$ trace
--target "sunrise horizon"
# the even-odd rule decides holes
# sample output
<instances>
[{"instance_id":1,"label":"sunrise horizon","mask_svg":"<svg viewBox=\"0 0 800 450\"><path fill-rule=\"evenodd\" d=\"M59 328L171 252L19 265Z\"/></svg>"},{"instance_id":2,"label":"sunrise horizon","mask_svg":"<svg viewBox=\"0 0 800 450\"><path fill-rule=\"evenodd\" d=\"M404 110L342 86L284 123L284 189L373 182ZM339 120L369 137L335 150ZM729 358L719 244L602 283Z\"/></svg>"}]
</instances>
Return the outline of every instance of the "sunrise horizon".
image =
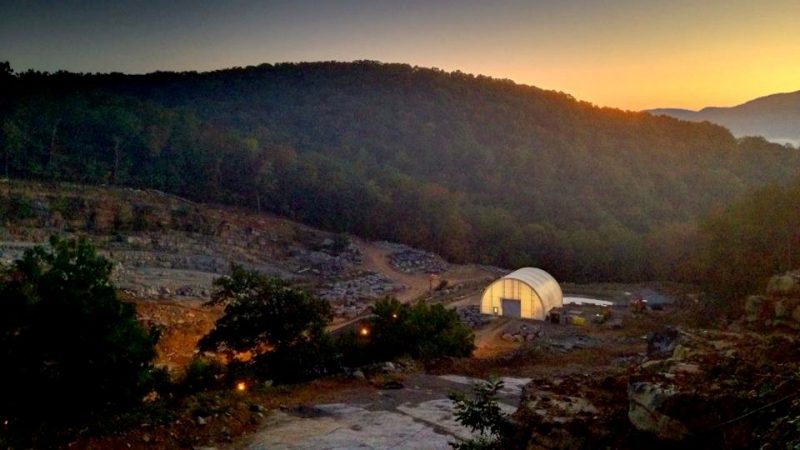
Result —
<instances>
[{"instance_id":1,"label":"sunrise horizon","mask_svg":"<svg viewBox=\"0 0 800 450\"><path fill-rule=\"evenodd\" d=\"M756 5L741 1L673 2L668 5L653 1L639 2L620 0L605 4L576 0L556 3L509 1L494 5L446 0L435 2L361 2L349 0L318 5L311 2L150 2L143 4L123 0L112 4L79 1L53 5L38 1L0 3L0 60L9 60L15 70L144 73L155 71L205 71L264 63L375 60L484 75L566 93L593 104L629 110L660 108L700 109L709 106L734 106L762 96L800 90L800 37L793 18L800 16L800 2L776 0Z\"/></svg>"}]
</instances>

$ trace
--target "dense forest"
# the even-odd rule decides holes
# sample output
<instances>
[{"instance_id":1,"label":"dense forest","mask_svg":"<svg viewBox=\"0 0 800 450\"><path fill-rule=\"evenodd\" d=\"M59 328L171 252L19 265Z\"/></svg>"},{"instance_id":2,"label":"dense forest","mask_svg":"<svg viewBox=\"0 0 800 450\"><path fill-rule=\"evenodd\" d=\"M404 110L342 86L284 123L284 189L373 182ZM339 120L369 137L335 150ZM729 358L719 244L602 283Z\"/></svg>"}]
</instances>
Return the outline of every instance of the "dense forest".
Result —
<instances>
[{"instance_id":1,"label":"dense forest","mask_svg":"<svg viewBox=\"0 0 800 450\"><path fill-rule=\"evenodd\" d=\"M684 266L685 256L698 241L696 220L756 187L791 181L800 171L800 152L756 138L734 138L727 129L708 123L692 123L650 114L597 107L564 94L497 79L409 66L365 61L266 65L209 72L155 73L144 75L13 72L7 63L0 68L0 167L6 177L154 188L202 201L227 203L277 213L313 225L372 238L396 240L438 252L455 261L473 261L508 266L535 265L545 268L559 278L577 281L663 278L688 279L695 272Z\"/></svg>"}]
</instances>

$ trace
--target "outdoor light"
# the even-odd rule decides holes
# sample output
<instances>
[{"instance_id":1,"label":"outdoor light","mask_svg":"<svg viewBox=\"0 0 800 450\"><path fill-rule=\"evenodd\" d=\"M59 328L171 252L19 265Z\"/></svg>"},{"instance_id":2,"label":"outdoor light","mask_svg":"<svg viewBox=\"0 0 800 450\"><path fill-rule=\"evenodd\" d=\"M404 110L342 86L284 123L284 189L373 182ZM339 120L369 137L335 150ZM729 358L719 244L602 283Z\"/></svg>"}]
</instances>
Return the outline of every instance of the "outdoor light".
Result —
<instances>
[{"instance_id":1,"label":"outdoor light","mask_svg":"<svg viewBox=\"0 0 800 450\"><path fill-rule=\"evenodd\" d=\"M495 306L495 307L492 308L495 315L499 314L499 308Z\"/></svg>"},{"instance_id":2,"label":"outdoor light","mask_svg":"<svg viewBox=\"0 0 800 450\"><path fill-rule=\"evenodd\" d=\"M398 314L396 313L392 313L392 317L393 319L397 319L398 318Z\"/></svg>"},{"instance_id":3,"label":"outdoor light","mask_svg":"<svg viewBox=\"0 0 800 450\"><path fill-rule=\"evenodd\" d=\"M369 329L366 327L362 327L360 330L360 334L363 336L368 336L369 334Z\"/></svg>"},{"instance_id":4,"label":"outdoor light","mask_svg":"<svg viewBox=\"0 0 800 450\"><path fill-rule=\"evenodd\" d=\"M237 391L242 392L246 391L247 387L246 383L243 381L241 381L236 384L236 389Z\"/></svg>"}]
</instances>

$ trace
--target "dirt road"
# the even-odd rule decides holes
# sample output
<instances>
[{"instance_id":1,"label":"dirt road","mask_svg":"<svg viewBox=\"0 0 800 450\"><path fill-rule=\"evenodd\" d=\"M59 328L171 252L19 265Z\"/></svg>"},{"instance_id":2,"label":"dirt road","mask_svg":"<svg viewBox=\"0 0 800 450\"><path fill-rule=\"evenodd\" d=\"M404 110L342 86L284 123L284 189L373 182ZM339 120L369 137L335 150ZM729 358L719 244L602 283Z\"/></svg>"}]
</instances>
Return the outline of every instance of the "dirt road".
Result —
<instances>
[{"instance_id":1,"label":"dirt road","mask_svg":"<svg viewBox=\"0 0 800 450\"><path fill-rule=\"evenodd\" d=\"M392 267L389 262L390 250L382 248L373 244L369 244L360 240L355 240L356 244L362 252L363 256L362 269L377 272L396 282L407 287L403 290L395 295L401 302L409 302L428 292L430 284L430 276L426 274L411 274L402 272Z\"/></svg>"}]
</instances>

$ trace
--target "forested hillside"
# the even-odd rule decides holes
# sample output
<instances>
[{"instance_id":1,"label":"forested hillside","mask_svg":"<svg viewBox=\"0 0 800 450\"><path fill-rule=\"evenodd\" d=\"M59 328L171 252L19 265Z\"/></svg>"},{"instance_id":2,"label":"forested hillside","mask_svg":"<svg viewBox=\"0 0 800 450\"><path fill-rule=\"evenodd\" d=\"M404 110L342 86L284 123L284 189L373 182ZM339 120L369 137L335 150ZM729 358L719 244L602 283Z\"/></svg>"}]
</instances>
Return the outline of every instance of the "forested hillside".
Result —
<instances>
[{"instance_id":1,"label":"forested hillside","mask_svg":"<svg viewBox=\"0 0 800 450\"><path fill-rule=\"evenodd\" d=\"M693 220L759 185L787 182L799 173L800 153L758 138L735 139L724 127L593 106L564 94L489 78L395 64L358 62L265 65L205 73L154 73L149 75L42 73L13 74L7 66L1 77L2 171L10 177L150 187L205 201L232 203L276 212L310 224L366 237L395 240L436 251L456 261L476 261L508 266L531 264L544 267L559 278L574 280L631 280L672 275L675 265L653 264L653 254L679 256Z\"/></svg>"}]
</instances>

